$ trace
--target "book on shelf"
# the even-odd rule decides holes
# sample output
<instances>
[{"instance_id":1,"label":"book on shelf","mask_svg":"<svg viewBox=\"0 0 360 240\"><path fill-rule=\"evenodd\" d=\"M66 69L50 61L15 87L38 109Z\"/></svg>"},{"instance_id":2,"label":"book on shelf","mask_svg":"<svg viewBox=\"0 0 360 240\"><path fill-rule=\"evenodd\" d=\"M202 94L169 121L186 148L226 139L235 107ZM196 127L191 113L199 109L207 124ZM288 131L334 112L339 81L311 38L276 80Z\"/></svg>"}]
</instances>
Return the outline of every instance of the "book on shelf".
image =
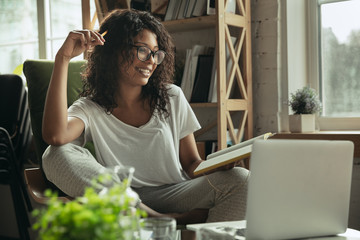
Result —
<instances>
[{"instance_id":1,"label":"book on shelf","mask_svg":"<svg viewBox=\"0 0 360 240\"><path fill-rule=\"evenodd\" d=\"M178 1L176 0L168 0L168 3L164 19L164 21L167 21L172 20L175 10L176 11L175 7L176 7Z\"/></svg>"},{"instance_id":2,"label":"book on shelf","mask_svg":"<svg viewBox=\"0 0 360 240\"><path fill-rule=\"evenodd\" d=\"M187 49L186 52L186 56L184 70L181 83L181 88L187 100L190 102L191 97L194 85L195 78L198 60L198 56L201 55L207 54L209 51L213 52L213 48L208 47L203 45L194 45L191 49Z\"/></svg>"},{"instance_id":3,"label":"book on shelf","mask_svg":"<svg viewBox=\"0 0 360 240\"><path fill-rule=\"evenodd\" d=\"M195 78L194 85L190 101L191 102L193 103L208 102L208 97L212 72L208 70L212 68L214 56L215 55L198 55L198 60Z\"/></svg>"},{"instance_id":4,"label":"book on shelf","mask_svg":"<svg viewBox=\"0 0 360 240\"><path fill-rule=\"evenodd\" d=\"M176 0L176 5L175 3L173 14L172 12L171 20L176 20L180 10L180 5L182 1L180 0Z\"/></svg>"},{"instance_id":5,"label":"book on shelf","mask_svg":"<svg viewBox=\"0 0 360 240\"><path fill-rule=\"evenodd\" d=\"M164 14L164 21L166 21L195 17L202 16L207 14L207 1L209 0L168 0L167 3L166 10ZM157 3L158 6L161 3Z\"/></svg>"},{"instance_id":6,"label":"book on shelf","mask_svg":"<svg viewBox=\"0 0 360 240\"><path fill-rule=\"evenodd\" d=\"M207 4L206 8L207 6L206 13L208 15L215 15L216 13L216 9L215 0L207 0Z\"/></svg>"},{"instance_id":7,"label":"book on shelf","mask_svg":"<svg viewBox=\"0 0 360 240\"><path fill-rule=\"evenodd\" d=\"M217 66L216 61L217 55L217 51L215 51L214 55L212 68L211 71L211 76L209 90L208 98L208 102L217 102L217 81L216 83L217 75Z\"/></svg>"},{"instance_id":8,"label":"book on shelf","mask_svg":"<svg viewBox=\"0 0 360 240\"><path fill-rule=\"evenodd\" d=\"M212 15L216 14L215 0L158 0L154 3L156 3L156 9L152 7L152 11L155 13L160 12L164 15L164 21L168 21L172 20L188 18L193 17L197 17L207 15ZM228 0L229 2L227 6L227 12L235 13L236 9L236 0ZM167 3L166 10L164 14L163 12L165 8L164 5L164 1L168 2Z\"/></svg>"},{"instance_id":9,"label":"book on shelf","mask_svg":"<svg viewBox=\"0 0 360 240\"><path fill-rule=\"evenodd\" d=\"M206 10L206 14L209 15L215 15L216 13L216 9L215 0L207 0ZM228 12L235 13L236 11L236 0L228 0L227 8L226 11Z\"/></svg>"},{"instance_id":10,"label":"book on shelf","mask_svg":"<svg viewBox=\"0 0 360 240\"><path fill-rule=\"evenodd\" d=\"M185 18L184 14L187 4L187 0L179 0L180 4L179 5L179 9L176 16L176 19L183 19Z\"/></svg>"},{"instance_id":11,"label":"book on shelf","mask_svg":"<svg viewBox=\"0 0 360 240\"><path fill-rule=\"evenodd\" d=\"M252 148L253 143L257 140L262 139L267 140L273 133L267 133L250 139L227 148L208 155L205 161L199 164L199 165L194 171L194 175L206 174L208 172L217 168L248 158L251 156Z\"/></svg>"},{"instance_id":12,"label":"book on shelf","mask_svg":"<svg viewBox=\"0 0 360 240\"><path fill-rule=\"evenodd\" d=\"M192 11L192 12L191 16L195 17L202 16L206 14L207 6L207 0L197 0Z\"/></svg>"},{"instance_id":13,"label":"book on shelf","mask_svg":"<svg viewBox=\"0 0 360 240\"><path fill-rule=\"evenodd\" d=\"M184 14L185 18L190 18L192 15L193 10L197 0L187 0L187 4Z\"/></svg>"},{"instance_id":14,"label":"book on shelf","mask_svg":"<svg viewBox=\"0 0 360 240\"><path fill-rule=\"evenodd\" d=\"M181 83L181 88L184 94L185 98L189 101L191 94L193 86L190 78L192 55L192 49L187 49L186 52L186 57L185 61L184 70Z\"/></svg>"}]
</instances>

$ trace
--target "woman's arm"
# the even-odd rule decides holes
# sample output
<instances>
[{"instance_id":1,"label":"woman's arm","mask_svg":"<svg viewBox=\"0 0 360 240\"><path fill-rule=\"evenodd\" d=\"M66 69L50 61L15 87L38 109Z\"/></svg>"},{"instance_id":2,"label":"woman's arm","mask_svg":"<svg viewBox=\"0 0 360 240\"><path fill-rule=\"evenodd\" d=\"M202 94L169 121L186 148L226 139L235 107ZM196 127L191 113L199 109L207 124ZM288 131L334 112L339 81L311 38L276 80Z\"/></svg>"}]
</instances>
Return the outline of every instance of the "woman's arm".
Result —
<instances>
[{"instance_id":1,"label":"woman's arm","mask_svg":"<svg viewBox=\"0 0 360 240\"><path fill-rule=\"evenodd\" d=\"M180 150L179 148L180 161L183 168L187 174L190 178L195 178L194 174L193 173L199 164L203 161L199 155L194 136L193 134L190 134L180 140Z\"/></svg>"},{"instance_id":2,"label":"woman's arm","mask_svg":"<svg viewBox=\"0 0 360 240\"><path fill-rule=\"evenodd\" d=\"M180 161L184 170L185 170L187 174L190 178L195 178L203 175L194 176L193 172L202 161L203 161L200 156L197 148L195 139L193 134L189 134L189 135L180 140ZM234 162L236 163L231 163L221 167L212 170L207 172L206 174L210 174L217 171L222 171L231 169L240 163Z\"/></svg>"},{"instance_id":3,"label":"woman's arm","mask_svg":"<svg viewBox=\"0 0 360 240\"><path fill-rule=\"evenodd\" d=\"M61 145L72 141L81 135L84 129L84 124L80 119L74 118L68 118L67 109L67 83L68 67L70 60L74 57L79 55L91 47L97 45L104 45L104 38L99 33L92 31L84 30L82 31L74 31L70 32L64 43L56 55L53 70L47 93L44 109L42 128L42 134L44 141L51 145Z\"/></svg>"}]
</instances>

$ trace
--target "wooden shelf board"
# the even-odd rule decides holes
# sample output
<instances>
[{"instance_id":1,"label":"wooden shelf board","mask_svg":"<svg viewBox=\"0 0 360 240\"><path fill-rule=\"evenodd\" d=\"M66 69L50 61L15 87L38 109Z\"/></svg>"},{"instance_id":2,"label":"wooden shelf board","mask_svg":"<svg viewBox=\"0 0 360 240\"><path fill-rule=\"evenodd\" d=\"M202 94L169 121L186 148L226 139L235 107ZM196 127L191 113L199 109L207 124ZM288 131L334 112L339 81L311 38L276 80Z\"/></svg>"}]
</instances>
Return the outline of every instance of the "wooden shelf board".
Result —
<instances>
[{"instance_id":1,"label":"wooden shelf board","mask_svg":"<svg viewBox=\"0 0 360 240\"><path fill-rule=\"evenodd\" d=\"M217 107L217 103L190 103L190 106L193 108L215 108Z\"/></svg>"},{"instance_id":2,"label":"wooden shelf board","mask_svg":"<svg viewBox=\"0 0 360 240\"><path fill-rule=\"evenodd\" d=\"M226 111L236 111L247 110L248 108L248 104L247 100L241 99L229 99L226 101L227 103ZM214 108L218 106L218 104L216 103L190 103L191 107L196 108Z\"/></svg>"},{"instance_id":3,"label":"wooden shelf board","mask_svg":"<svg viewBox=\"0 0 360 240\"><path fill-rule=\"evenodd\" d=\"M216 25L216 15L212 15L208 16L204 16L177 20L166 21L162 22L163 24L169 32L173 33L175 32L188 31L207 28L214 28Z\"/></svg>"}]
</instances>

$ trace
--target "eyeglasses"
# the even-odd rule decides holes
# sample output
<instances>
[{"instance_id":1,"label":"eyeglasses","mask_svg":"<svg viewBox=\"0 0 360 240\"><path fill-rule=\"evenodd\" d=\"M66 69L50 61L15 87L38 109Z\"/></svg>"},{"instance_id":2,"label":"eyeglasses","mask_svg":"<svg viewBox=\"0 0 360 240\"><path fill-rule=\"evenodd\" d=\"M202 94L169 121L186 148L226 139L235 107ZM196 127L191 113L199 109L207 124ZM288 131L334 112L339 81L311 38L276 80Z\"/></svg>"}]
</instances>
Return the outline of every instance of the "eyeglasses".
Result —
<instances>
[{"instance_id":1,"label":"eyeglasses","mask_svg":"<svg viewBox=\"0 0 360 240\"><path fill-rule=\"evenodd\" d=\"M150 49L149 48L144 46L139 46L133 45L131 46L137 48L137 58L141 61L145 62L146 61L151 57L149 56L153 56L154 62L157 65L161 64L165 57L166 53L165 51L161 50L155 51L155 52Z\"/></svg>"}]
</instances>

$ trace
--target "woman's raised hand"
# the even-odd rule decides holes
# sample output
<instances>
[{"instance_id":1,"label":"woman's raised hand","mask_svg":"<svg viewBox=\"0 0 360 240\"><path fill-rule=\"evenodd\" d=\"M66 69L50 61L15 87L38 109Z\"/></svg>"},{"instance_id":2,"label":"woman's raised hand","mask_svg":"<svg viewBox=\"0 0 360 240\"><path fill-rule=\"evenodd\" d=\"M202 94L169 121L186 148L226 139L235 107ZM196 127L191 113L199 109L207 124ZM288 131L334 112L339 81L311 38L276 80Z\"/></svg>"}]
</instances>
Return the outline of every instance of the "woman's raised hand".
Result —
<instances>
[{"instance_id":1,"label":"woman's raised hand","mask_svg":"<svg viewBox=\"0 0 360 240\"><path fill-rule=\"evenodd\" d=\"M59 50L57 54L69 60L72 58L77 56L94 46L99 45L104 45L105 40L102 35L97 32L89 30L76 30L70 32L67 37L61 48Z\"/></svg>"}]
</instances>

